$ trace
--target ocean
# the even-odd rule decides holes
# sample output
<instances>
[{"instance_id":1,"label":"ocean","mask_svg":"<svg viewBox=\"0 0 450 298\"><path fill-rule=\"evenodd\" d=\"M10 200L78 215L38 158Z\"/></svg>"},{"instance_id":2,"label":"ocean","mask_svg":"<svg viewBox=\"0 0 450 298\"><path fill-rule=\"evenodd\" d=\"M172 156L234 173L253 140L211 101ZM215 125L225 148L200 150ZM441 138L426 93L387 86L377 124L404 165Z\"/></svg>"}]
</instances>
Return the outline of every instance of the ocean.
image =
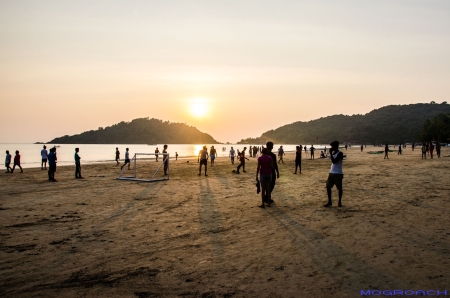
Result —
<instances>
[{"instance_id":1,"label":"ocean","mask_svg":"<svg viewBox=\"0 0 450 298\"><path fill-rule=\"evenodd\" d=\"M125 149L129 147L130 158L136 153L153 153L157 147L161 153L165 144L155 144L153 145L141 144L50 144L46 144L48 151L52 146L57 146L57 151L58 165L74 165L74 159L75 147L80 149L79 155L83 164L87 164L109 162L115 161L115 148L119 147L121 161L123 161L125 154ZM13 160L16 150L19 150L21 158L21 164L23 168L36 168L41 166L41 157L40 153L44 144L8 143L4 143L0 145L0 152L6 155L4 151L9 150ZM175 152L177 152L180 158L196 157L201 149L203 145L193 144L168 144L168 151L171 159L175 157ZM257 144L205 144L209 150L213 145L217 152L218 157L228 156L230 148L233 147L242 151L244 147L261 146ZM285 152L294 151L297 145L289 144L282 144ZM326 147L323 144L314 144L314 148L319 149ZM273 152L277 152L280 144L275 144ZM312 144L308 144L308 149Z\"/></svg>"}]
</instances>

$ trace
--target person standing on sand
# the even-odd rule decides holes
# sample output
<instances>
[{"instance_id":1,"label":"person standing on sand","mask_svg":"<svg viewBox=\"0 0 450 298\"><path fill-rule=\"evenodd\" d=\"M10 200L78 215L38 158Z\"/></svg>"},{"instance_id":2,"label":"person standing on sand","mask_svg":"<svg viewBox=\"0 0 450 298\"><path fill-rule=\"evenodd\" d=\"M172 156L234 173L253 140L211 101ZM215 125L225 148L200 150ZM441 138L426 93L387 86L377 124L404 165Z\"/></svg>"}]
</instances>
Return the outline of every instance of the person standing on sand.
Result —
<instances>
[{"instance_id":1,"label":"person standing on sand","mask_svg":"<svg viewBox=\"0 0 450 298\"><path fill-rule=\"evenodd\" d=\"M41 151L41 170L45 170L48 168L46 168L48 157L48 151L46 150L46 146L44 145L42 150Z\"/></svg>"},{"instance_id":2,"label":"person standing on sand","mask_svg":"<svg viewBox=\"0 0 450 298\"><path fill-rule=\"evenodd\" d=\"M256 174L256 179L258 182L258 175L260 173L259 180L261 187L261 192L262 202L259 208L265 208L265 200L267 200L267 206L270 207L271 197L270 186L271 188L272 174L273 164L275 163L272 159L268 154L268 148L262 150L262 155L257 158L258 162Z\"/></svg>"},{"instance_id":3,"label":"person standing on sand","mask_svg":"<svg viewBox=\"0 0 450 298\"><path fill-rule=\"evenodd\" d=\"M177 151L175 154L176 159L177 161L178 155Z\"/></svg>"},{"instance_id":4,"label":"person standing on sand","mask_svg":"<svg viewBox=\"0 0 450 298\"><path fill-rule=\"evenodd\" d=\"M50 153L48 155L48 161L49 165L48 174L48 180L52 182L57 182L57 180L55 178L56 167L57 161L56 148L54 147L50 149Z\"/></svg>"},{"instance_id":5,"label":"person standing on sand","mask_svg":"<svg viewBox=\"0 0 450 298\"><path fill-rule=\"evenodd\" d=\"M413 141L412 146L412 151L414 151L415 143Z\"/></svg>"},{"instance_id":6,"label":"person standing on sand","mask_svg":"<svg viewBox=\"0 0 450 298\"><path fill-rule=\"evenodd\" d=\"M167 151L168 146L166 143L163 147L163 152L162 152L164 155L163 154L164 171L164 175L168 175L167 170L168 170L169 162L169 157L170 156L166 155L165 154L169 153Z\"/></svg>"},{"instance_id":7,"label":"person standing on sand","mask_svg":"<svg viewBox=\"0 0 450 298\"><path fill-rule=\"evenodd\" d=\"M297 168L299 168L299 174L301 174L301 167L302 149L302 145L298 146L296 146L296 151L295 166L295 170L294 174L297 174Z\"/></svg>"},{"instance_id":8,"label":"person standing on sand","mask_svg":"<svg viewBox=\"0 0 450 298\"><path fill-rule=\"evenodd\" d=\"M441 145L438 143L440 142L436 142L436 153L438 158L440 158Z\"/></svg>"},{"instance_id":9,"label":"person standing on sand","mask_svg":"<svg viewBox=\"0 0 450 298\"><path fill-rule=\"evenodd\" d=\"M403 145L399 144L398 153L398 155L402 155L402 146Z\"/></svg>"},{"instance_id":10,"label":"person standing on sand","mask_svg":"<svg viewBox=\"0 0 450 298\"><path fill-rule=\"evenodd\" d=\"M342 193L343 195L342 182L343 178L342 163L344 157L343 153L339 149L339 141L334 141L329 145L331 146L330 151L329 150L332 163L328 178L326 182L328 201L323 207L328 207L332 206L332 195L331 188L335 185L339 192L339 196L338 207L342 207Z\"/></svg>"},{"instance_id":11,"label":"person standing on sand","mask_svg":"<svg viewBox=\"0 0 450 298\"><path fill-rule=\"evenodd\" d=\"M308 153L307 155L308 150L307 152L307 147L305 144L304 148L305 154L305 158L308 159Z\"/></svg>"},{"instance_id":12,"label":"person standing on sand","mask_svg":"<svg viewBox=\"0 0 450 298\"><path fill-rule=\"evenodd\" d=\"M314 160L314 156L315 146L314 148L312 144L310 148L310 152L311 158L309 159Z\"/></svg>"},{"instance_id":13,"label":"person standing on sand","mask_svg":"<svg viewBox=\"0 0 450 298\"><path fill-rule=\"evenodd\" d=\"M422 153L422 159L426 159L427 150L426 147L425 143L423 141L421 149Z\"/></svg>"},{"instance_id":14,"label":"person standing on sand","mask_svg":"<svg viewBox=\"0 0 450 298\"><path fill-rule=\"evenodd\" d=\"M279 178L279 172L278 165L276 161L277 160L275 155L272 151L274 146L273 142L267 142L266 145L266 147L268 151L268 155L272 158L273 162L273 166L272 170L271 181L270 194L272 194L273 191L276 183L276 179ZM273 198L271 195L270 201L269 200L265 200L269 203L271 203L273 202Z\"/></svg>"},{"instance_id":15,"label":"person standing on sand","mask_svg":"<svg viewBox=\"0 0 450 298\"><path fill-rule=\"evenodd\" d=\"M215 158L216 158L217 153L215 148L213 147L215 146L211 146L210 153L210 157L211 159L210 164L211 162L211 167L213 166Z\"/></svg>"},{"instance_id":16,"label":"person standing on sand","mask_svg":"<svg viewBox=\"0 0 450 298\"><path fill-rule=\"evenodd\" d=\"M115 157L116 165L117 166L118 166L120 162L119 163L120 157L120 153L118 147L116 147Z\"/></svg>"},{"instance_id":17,"label":"person standing on sand","mask_svg":"<svg viewBox=\"0 0 450 298\"><path fill-rule=\"evenodd\" d=\"M158 148L158 146L155 150L155 161L158 162L158 157L160 152Z\"/></svg>"},{"instance_id":18,"label":"person standing on sand","mask_svg":"<svg viewBox=\"0 0 450 298\"><path fill-rule=\"evenodd\" d=\"M11 153L10 155L9 150L6 150L5 166L7 170L8 171L4 173L10 173L10 169L12 174L12 168L10 167L11 161Z\"/></svg>"},{"instance_id":19,"label":"person standing on sand","mask_svg":"<svg viewBox=\"0 0 450 298\"><path fill-rule=\"evenodd\" d=\"M429 148L430 154L430 158L433 159L434 146L432 142L430 142L430 147Z\"/></svg>"},{"instance_id":20,"label":"person standing on sand","mask_svg":"<svg viewBox=\"0 0 450 298\"><path fill-rule=\"evenodd\" d=\"M76 169L75 174L75 178L78 179L82 179L83 177L81 175L81 165L80 161L81 159L79 155L78 156L79 148L75 148L75 152L74 156Z\"/></svg>"},{"instance_id":21,"label":"person standing on sand","mask_svg":"<svg viewBox=\"0 0 450 298\"><path fill-rule=\"evenodd\" d=\"M385 146L384 153L385 151L384 159L389 159L388 155L389 151L389 147L388 144L385 144Z\"/></svg>"},{"instance_id":22,"label":"person standing on sand","mask_svg":"<svg viewBox=\"0 0 450 298\"><path fill-rule=\"evenodd\" d=\"M363 145L361 145L361 152L363 152Z\"/></svg>"},{"instance_id":23,"label":"person standing on sand","mask_svg":"<svg viewBox=\"0 0 450 298\"><path fill-rule=\"evenodd\" d=\"M278 154L279 158L278 163L282 162L284 165L283 156L285 155L284 151L283 146L279 146L281 147L278 150Z\"/></svg>"},{"instance_id":24,"label":"person standing on sand","mask_svg":"<svg viewBox=\"0 0 450 298\"><path fill-rule=\"evenodd\" d=\"M229 152L229 156L231 160L231 164L234 164L235 155L235 151L232 146L231 149Z\"/></svg>"},{"instance_id":25,"label":"person standing on sand","mask_svg":"<svg viewBox=\"0 0 450 298\"><path fill-rule=\"evenodd\" d=\"M203 164L205 167L205 176L209 176L207 174L207 162L209 155L208 156L208 151L206 145L204 145L202 150L199 151L198 157L199 167L199 171L198 176L201 176L201 170Z\"/></svg>"},{"instance_id":26,"label":"person standing on sand","mask_svg":"<svg viewBox=\"0 0 450 298\"><path fill-rule=\"evenodd\" d=\"M12 174L14 170L17 165L19 167L21 171L20 173L24 172L23 171L23 170L20 164L20 155L18 150L17 151L16 149L15 154L13 167L11 171Z\"/></svg>"},{"instance_id":27,"label":"person standing on sand","mask_svg":"<svg viewBox=\"0 0 450 298\"><path fill-rule=\"evenodd\" d=\"M121 166L121 170L122 170L124 166L128 164L128 170L130 170L130 165L129 152L129 148L126 148L125 156L125 160L123 165Z\"/></svg>"}]
</instances>

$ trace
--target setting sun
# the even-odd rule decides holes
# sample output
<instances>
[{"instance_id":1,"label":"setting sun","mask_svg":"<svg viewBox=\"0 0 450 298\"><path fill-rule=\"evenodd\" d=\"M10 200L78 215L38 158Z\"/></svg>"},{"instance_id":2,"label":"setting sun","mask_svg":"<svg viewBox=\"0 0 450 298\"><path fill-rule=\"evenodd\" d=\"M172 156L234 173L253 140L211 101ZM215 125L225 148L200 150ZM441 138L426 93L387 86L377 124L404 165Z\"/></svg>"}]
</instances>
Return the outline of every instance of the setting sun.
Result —
<instances>
[{"instance_id":1,"label":"setting sun","mask_svg":"<svg viewBox=\"0 0 450 298\"><path fill-rule=\"evenodd\" d=\"M191 114L197 117L201 117L205 115L207 111L207 107L206 100L201 99L197 99L191 102L190 110Z\"/></svg>"}]
</instances>

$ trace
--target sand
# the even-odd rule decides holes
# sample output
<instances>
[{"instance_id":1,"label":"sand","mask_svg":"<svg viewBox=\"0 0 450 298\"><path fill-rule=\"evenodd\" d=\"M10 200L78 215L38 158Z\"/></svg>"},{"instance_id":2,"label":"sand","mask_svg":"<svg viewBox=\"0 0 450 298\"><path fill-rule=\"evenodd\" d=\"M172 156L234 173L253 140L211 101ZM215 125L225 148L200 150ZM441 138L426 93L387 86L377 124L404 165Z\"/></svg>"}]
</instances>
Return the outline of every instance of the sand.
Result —
<instances>
[{"instance_id":1,"label":"sand","mask_svg":"<svg viewBox=\"0 0 450 298\"><path fill-rule=\"evenodd\" d=\"M294 153L287 154L273 196L275 202L271 208L259 209L260 196L256 194L255 179L256 160L252 157L247 164L247 173L233 174L229 160L225 158L216 159L216 165L208 171L209 177L197 177L197 159L172 161L170 181L147 183L114 180L120 171L113 163L81 166L84 180L74 180L74 166L59 167L56 176L58 183L47 182L47 173L38 169L25 169L24 173L0 174L0 296L8 297L360 297L360 290L376 289L385 290L450 290L450 206L450 149L444 148L440 159L421 160L419 150L404 149L402 157L392 152L388 161L381 155L361 153L359 148L350 148L344 161L344 207L323 208L327 195L324 185L330 166L330 160L303 160L302 175L294 175ZM337 190L333 188L333 198L337 198Z\"/></svg>"}]
</instances>

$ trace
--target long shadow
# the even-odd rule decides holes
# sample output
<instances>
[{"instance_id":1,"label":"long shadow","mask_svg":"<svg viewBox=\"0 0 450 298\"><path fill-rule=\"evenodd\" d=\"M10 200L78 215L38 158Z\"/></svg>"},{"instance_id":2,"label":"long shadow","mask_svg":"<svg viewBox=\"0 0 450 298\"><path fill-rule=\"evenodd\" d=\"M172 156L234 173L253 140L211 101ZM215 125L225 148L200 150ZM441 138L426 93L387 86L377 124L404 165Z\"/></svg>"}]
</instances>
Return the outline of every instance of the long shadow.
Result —
<instances>
[{"instance_id":1,"label":"long shadow","mask_svg":"<svg viewBox=\"0 0 450 298\"><path fill-rule=\"evenodd\" d=\"M221 258L223 255L223 246L220 233L222 231L223 227L221 218L221 214L219 212L220 208L217 203L216 197L212 192L210 187L209 180L201 177L199 179L199 196L200 204L198 210L201 232L206 233L211 240L211 242L214 246L214 256Z\"/></svg>"},{"instance_id":2,"label":"long shadow","mask_svg":"<svg viewBox=\"0 0 450 298\"><path fill-rule=\"evenodd\" d=\"M291 218L288 214L279 209L275 206L268 212L286 231L290 233L294 244L297 245L298 249L306 251L311 260L321 271L332 279L337 280L341 290L345 291L347 294L357 296L361 289L394 288L403 288L408 284L404 281L396 276L391 276L385 271L381 271L366 263L335 243L332 242L322 235L312 230Z\"/></svg>"}]
</instances>

